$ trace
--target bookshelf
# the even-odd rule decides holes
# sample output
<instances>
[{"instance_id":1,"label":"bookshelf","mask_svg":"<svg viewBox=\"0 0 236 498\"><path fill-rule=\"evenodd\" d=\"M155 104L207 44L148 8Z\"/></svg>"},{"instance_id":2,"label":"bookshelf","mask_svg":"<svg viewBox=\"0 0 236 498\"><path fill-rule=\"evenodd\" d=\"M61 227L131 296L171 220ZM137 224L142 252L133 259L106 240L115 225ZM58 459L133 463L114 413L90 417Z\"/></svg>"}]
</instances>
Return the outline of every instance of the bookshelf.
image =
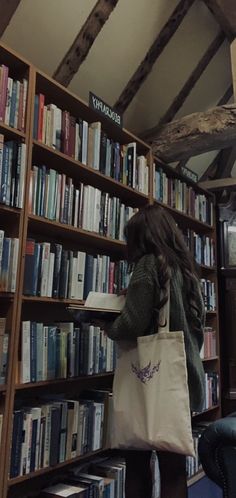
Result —
<instances>
[{"instance_id":1,"label":"bookshelf","mask_svg":"<svg viewBox=\"0 0 236 498\"><path fill-rule=\"evenodd\" d=\"M2 491L2 498L28 498L29 489L37 494L40 490L57 471L101 453L105 448L70 458L53 466L49 465L26 474L9 477L14 409L20 410L22 405L33 406L33 402L39 403L42 396L63 393L67 399L78 398L79 392L86 389L111 387L114 374L110 371L64 378L55 378L23 383L21 379L19 364L21 358L22 336L22 322L30 321L47 323L73 320L66 307L71 304L83 304L85 299L74 299L67 296L51 296L47 286L47 295L32 295L24 293L24 277L27 264L27 239L32 238L36 244L60 244L65 251L83 251L93 256L98 255L109 256L112 261L124 260L126 255L125 242L107 232L99 233L75 225L33 213L30 207L32 200L32 169L35 165L39 170L43 164L49 170L54 169L58 178L65 174L76 189L81 189L81 184L88 185L105 193L111 206L115 197L131 209L141 207L149 203L157 202L171 213L182 230L189 229L203 236L215 241L215 226L182 211L155 198L155 192L153 163L159 168L158 160L152 157L151 149L147 144L126 130L118 128L98 115L76 96L3 45L0 45L0 63L9 67L9 75L13 78L27 78L28 84L24 131L16 129L0 121L0 132L8 140L20 141L26 144L26 164L24 180L24 200L22 208L10 207L0 203L0 229L4 230L8 237L19 237L18 264L15 292L0 292L1 306L1 316L6 317L9 334L8 366L6 382L0 386L0 412L3 416L2 437L0 451L0 484ZM103 132L114 141L124 146L136 142L137 155L146 158L149 175L146 193L128 185L108 175L85 164L81 160L49 146L35 138L35 95L44 94L46 105L55 104L64 112L72 113L77 120L81 119L89 123L100 122ZM215 356L203 359L206 372L219 371L218 314L216 302L216 309L207 311L207 325L217 330L217 345ZM182 181L195 192L213 202L212 195L183 177L167 165L159 165L167 175ZM198 266L201 278L214 282L217 295L217 275L215 266L203 263ZM203 413L195 415L197 419L212 420L220 416L220 399L217 405L208 407Z\"/></svg>"}]
</instances>

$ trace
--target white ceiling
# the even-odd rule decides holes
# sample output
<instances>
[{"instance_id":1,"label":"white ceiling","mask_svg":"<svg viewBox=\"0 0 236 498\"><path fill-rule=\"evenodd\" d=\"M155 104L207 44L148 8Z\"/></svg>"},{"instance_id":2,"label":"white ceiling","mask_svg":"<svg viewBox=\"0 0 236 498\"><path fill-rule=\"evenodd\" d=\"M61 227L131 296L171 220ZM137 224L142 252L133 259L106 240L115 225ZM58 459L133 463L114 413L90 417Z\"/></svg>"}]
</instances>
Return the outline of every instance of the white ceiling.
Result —
<instances>
[{"instance_id":1,"label":"white ceiling","mask_svg":"<svg viewBox=\"0 0 236 498\"><path fill-rule=\"evenodd\" d=\"M178 3L178 0L119 0L118 4L96 39L86 59L71 82L69 88L85 100L88 100L89 90L93 91L111 105L113 105L161 29ZM205 5L201 0L196 0L175 34L155 64L152 71L133 100L124 116L125 126L136 133L156 125L176 96L219 31L219 27ZM97 0L22 0L2 38L4 42L20 53L45 72L52 75L76 36ZM229 45L226 40L197 83L176 117L209 108L215 105L224 94L231 82ZM209 164L212 153L192 159L190 166L201 174Z\"/></svg>"}]
</instances>

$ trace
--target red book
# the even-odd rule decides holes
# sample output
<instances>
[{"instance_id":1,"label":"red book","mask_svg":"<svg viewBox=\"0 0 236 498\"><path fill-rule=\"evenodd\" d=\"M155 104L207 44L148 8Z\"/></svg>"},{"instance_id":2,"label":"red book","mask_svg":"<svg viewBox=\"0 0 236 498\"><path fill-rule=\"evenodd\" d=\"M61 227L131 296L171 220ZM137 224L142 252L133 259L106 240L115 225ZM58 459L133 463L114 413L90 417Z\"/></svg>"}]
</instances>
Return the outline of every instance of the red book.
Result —
<instances>
[{"instance_id":1,"label":"red book","mask_svg":"<svg viewBox=\"0 0 236 498\"><path fill-rule=\"evenodd\" d=\"M43 128L43 121L44 113L45 97L43 94L39 94L39 102L38 127L38 140L42 142L43 138L43 132L42 134Z\"/></svg>"},{"instance_id":2,"label":"red book","mask_svg":"<svg viewBox=\"0 0 236 498\"><path fill-rule=\"evenodd\" d=\"M1 72L0 91L0 121L4 121L5 119L5 114L7 97L7 93L8 77L9 70L7 66L3 65L1 66L2 70Z\"/></svg>"},{"instance_id":3,"label":"red book","mask_svg":"<svg viewBox=\"0 0 236 498\"><path fill-rule=\"evenodd\" d=\"M114 293L114 282L115 268L115 264L114 262L110 262L109 271L109 293Z\"/></svg>"}]
</instances>

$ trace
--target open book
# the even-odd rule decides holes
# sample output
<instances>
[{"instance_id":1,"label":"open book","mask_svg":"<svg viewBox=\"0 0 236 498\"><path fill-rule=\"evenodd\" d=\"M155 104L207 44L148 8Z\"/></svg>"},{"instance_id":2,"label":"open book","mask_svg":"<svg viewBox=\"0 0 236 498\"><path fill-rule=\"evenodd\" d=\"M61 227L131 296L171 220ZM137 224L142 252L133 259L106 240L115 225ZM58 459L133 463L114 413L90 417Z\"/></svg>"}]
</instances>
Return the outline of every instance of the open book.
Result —
<instances>
[{"instance_id":1,"label":"open book","mask_svg":"<svg viewBox=\"0 0 236 498\"><path fill-rule=\"evenodd\" d=\"M113 320L117 317L124 306L125 302L125 298L123 295L119 296L113 294L94 292L90 292L86 300L84 305L71 305L67 308L73 312L76 319L80 321L87 321L87 322L95 320Z\"/></svg>"}]
</instances>

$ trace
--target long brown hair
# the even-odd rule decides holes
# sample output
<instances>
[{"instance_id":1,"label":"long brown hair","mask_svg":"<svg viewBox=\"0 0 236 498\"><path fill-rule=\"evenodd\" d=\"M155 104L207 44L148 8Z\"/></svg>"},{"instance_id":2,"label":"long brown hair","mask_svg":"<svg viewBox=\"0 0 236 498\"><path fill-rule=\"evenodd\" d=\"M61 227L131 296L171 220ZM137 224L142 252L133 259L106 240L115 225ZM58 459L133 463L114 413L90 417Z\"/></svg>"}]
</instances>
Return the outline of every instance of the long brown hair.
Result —
<instances>
[{"instance_id":1,"label":"long brown hair","mask_svg":"<svg viewBox=\"0 0 236 498\"><path fill-rule=\"evenodd\" d=\"M163 297L160 302L158 307L159 311L167 301L167 284L171 275L171 271L179 269L182 273L185 290L189 298L190 306L195 309L195 317L200 314L196 302L200 301L196 297L196 280L197 274L195 264L192 256L185 243L183 236L172 217L166 210L156 205L149 205L141 209L130 219L125 228L125 236L127 243L128 260L130 265L136 264L141 257L147 254L154 254L157 259L157 268L159 284L163 293Z\"/></svg>"}]
</instances>

